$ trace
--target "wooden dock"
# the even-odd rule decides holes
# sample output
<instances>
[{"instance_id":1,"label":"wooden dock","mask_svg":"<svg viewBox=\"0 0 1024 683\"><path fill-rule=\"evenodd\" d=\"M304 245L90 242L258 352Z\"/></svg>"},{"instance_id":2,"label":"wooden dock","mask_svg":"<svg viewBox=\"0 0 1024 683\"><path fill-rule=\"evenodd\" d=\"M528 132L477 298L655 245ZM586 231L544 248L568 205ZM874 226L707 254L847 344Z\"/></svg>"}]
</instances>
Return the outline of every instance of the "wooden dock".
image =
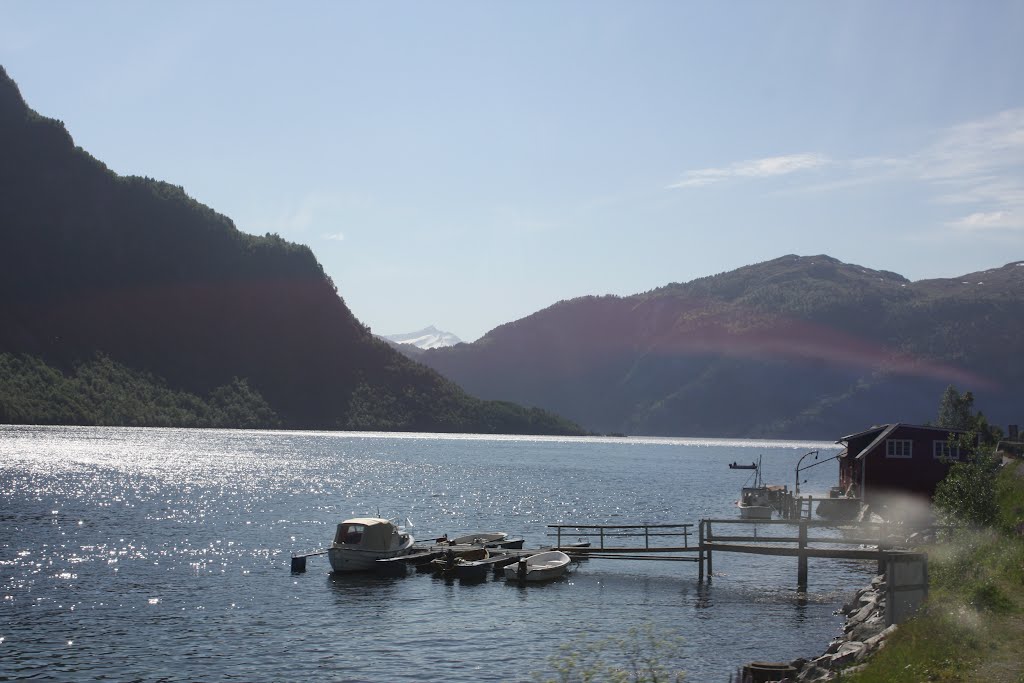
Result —
<instances>
[{"instance_id":1,"label":"wooden dock","mask_svg":"<svg viewBox=\"0 0 1024 683\"><path fill-rule=\"evenodd\" d=\"M490 570L496 573L504 566L544 551L561 550L577 560L590 559L693 562L698 564L698 581L712 580L714 553L720 552L797 558L797 589L807 591L808 559L815 558L878 561L880 572L888 559L907 554L890 546L888 525L810 520L802 516L780 520L702 519L698 524L697 543L691 543L693 523L612 525L572 524L549 525L547 536L555 539L555 545L532 549L490 548L488 559L461 563L474 565L472 571L465 572L466 578L476 578ZM438 541L416 544L411 554L376 561L380 574L404 576L410 567L418 571L433 570L432 561L448 556L453 558L483 549L484 544L451 544ZM328 553L321 550L292 557L292 572L305 572L306 558ZM849 531L845 536L810 536L811 530L817 528L840 528ZM734 528L741 525L745 534L715 534L715 527ZM780 529L783 533L778 535L759 533L768 529ZM862 546L855 548L834 547L843 545ZM449 575L455 576L453 561ZM568 542L575 536L580 542ZM790 528L797 533L784 533Z\"/></svg>"},{"instance_id":2,"label":"wooden dock","mask_svg":"<svg viewBox=\"0 0 1024 683\"><path fill-rule=\"evenodd\" d=\"M806 591L808 580L808 558L871 560L878 561L879 572L883 572L886 561L891 557L907 554L906 551L892 549L890 542L888 524L860 523L838 523L830 521L814 521L802 517L797 519L771 520L712 519L701 520L699 528L699 581L710 580L713 573L713 552L726 552L797 558L797 590ZM796 527L798 534L794 536L728 535L715 535L714 524L723 525L754 525L755 530L760 527ZM849 529L861 533L859 537L809 537L809 529L824 527ZM810 548L811 543L838 545L875 546L871 548ZM875 531L870 536L862 533L869 530Z\"/></svg>"}]
</instances>

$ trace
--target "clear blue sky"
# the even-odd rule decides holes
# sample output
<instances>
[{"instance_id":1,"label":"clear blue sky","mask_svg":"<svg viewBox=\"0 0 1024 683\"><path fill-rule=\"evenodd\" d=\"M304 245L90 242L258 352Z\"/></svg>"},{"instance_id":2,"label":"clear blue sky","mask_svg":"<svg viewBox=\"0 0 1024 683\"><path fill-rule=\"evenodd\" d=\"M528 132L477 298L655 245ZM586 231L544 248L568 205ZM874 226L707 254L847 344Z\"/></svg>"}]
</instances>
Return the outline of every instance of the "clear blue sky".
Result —
<instances>
[{"instance_id":1,"label":"clear blue sky","mask_svg":"<svg viewBox=\"0 0 1024 683\"><path fill-rule=\"evenodd\" d=\"M434 324L467 340L561 300L587 294L632 294L792 253L821 254L912 278L951 277L1024 258L1024 2L401 2L47 2L0 0L0 61L36 111L64 121L77 143L121 174L145 175L177 184L251 233L272 232L310 246L357 317L379 334L399 333Z\"/></svg>"}]
</instances>

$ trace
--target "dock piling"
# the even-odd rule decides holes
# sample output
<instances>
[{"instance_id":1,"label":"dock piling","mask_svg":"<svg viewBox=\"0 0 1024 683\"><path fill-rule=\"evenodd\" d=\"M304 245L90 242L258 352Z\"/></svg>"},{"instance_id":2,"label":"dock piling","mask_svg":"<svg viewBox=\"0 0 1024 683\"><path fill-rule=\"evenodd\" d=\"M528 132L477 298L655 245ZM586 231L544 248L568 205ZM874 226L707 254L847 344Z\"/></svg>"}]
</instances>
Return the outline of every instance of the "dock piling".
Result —
<instances>
[{"instance_id":1,"label":"dock piling","mask_svg":"<svg viewBox=\"0 0 1024 683\"><path fill-rule=\"evenodd\" d=\"M806 592L808 581L808 557L805 551L807 546L808 533L806 520L801 518L799 528L799 536L798 547L801 552L798 557L798 575L797 588L798 592Z\"/></svg>"},{"instance_id":2,"label":"dock piling","mask_svg":"<svg viewBox=\"0 0 1024 683\"><path fill-rule=\"evenodd\" d=\"M713 533L711 524L711 520L706 520L706 527L705 536L706 540L709 545L706 552L707 576L708 580L710 583L713 572L713 565L712 552L710 548L710 544L714 541Z\"/></svg>"},{"instance_id":3,"label":"dock piling","mask_svg":"<svg viewBox=\"0 0 1024 683\"><path fill-rule=\"evenodd\" d=\"M705 520L701 519L699 522L698 556L699 572L698 580L701 584L704 580L705 553L704 549L705 543L705 531L704 533Z\"/></svg>"}]
</instances>

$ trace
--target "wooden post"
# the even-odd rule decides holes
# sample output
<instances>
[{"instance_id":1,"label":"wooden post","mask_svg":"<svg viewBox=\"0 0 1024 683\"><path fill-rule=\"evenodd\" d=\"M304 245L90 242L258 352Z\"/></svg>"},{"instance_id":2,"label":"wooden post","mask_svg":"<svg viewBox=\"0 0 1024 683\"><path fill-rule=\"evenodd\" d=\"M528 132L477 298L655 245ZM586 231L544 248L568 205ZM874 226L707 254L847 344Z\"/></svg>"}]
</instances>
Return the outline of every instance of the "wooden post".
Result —
<instances>
[{"instance_id":1,"label":"wooden post","mask_svg":"<svg viewBox=\"0 0 1024 683\"><path fill-rule=\"evenodd\" d=\"M561 537L562 527L560 526L558 527L557 528L557 546L555 547L561 548Z\"/></svg>"},{"instance_id":2,"label":"wooden post","mask_svg":"<svg viewBox=\"0 0 1024 683\"><path fill-rule=\"evenodd\" d=\"M705 535L705 520L701 519L699 522L698 560L699 564L699 575L698 579L701 584L704 580L704 573L705 553L704 549Z\"/></svg>"},{"instance_id":3,"label":"wooden post","mask_svg":"<svg viewBox=\"0 0 1024 683\"><path fill-rule=\"evenodd\" d=\"M645 528L645 548L649 549L649 526L645 525L644 530Z\"/></svg>"},{"instance_id":4,"label":"wooden post","mask_svg":"<svg viewBox=\"0 0 1024 683\"><path fill-rule=\"evenodd\" d=\"M879 554L877 573L881 574L886 571L886 565L885 552L888 548L889 524L888 519L880 525L878 546Z\"/></svg>"},{"instance_id":5,"label":"wooden post","mask_svg":"<svg viewBox=\"0 0 1024 683\"><path fill-rule=\"evenodd\" d=\"M808 556L802 551L798 558L798 592L806 592L808 581ZM806 520L801 519L799 529L799 550L804 551L807 546L807 524Z\"/></svg>"},{"instance_id":6,"label":"wooden post","mask_svg":"<svg viewBox=\"0 0 1024 683\"><path fill-rule=\"evenodd\" d=\"M709 583L713 573L713 567L712 552L709 547L706 553L707 571L707 576ZM709 543L713 542L713 533L710 520L707 520L706 527L706 538Z\"/></svg>"},{"instance_id":7,"label":"wooden post","mask_svg":"<svg viewBox=\"0 0 1024 683\"><path fill-rule=\"evenodd\" d=\"M603 549L604 547L604 527L599 528L600 534L600 548Z\"/></svg>"}]
</instances>

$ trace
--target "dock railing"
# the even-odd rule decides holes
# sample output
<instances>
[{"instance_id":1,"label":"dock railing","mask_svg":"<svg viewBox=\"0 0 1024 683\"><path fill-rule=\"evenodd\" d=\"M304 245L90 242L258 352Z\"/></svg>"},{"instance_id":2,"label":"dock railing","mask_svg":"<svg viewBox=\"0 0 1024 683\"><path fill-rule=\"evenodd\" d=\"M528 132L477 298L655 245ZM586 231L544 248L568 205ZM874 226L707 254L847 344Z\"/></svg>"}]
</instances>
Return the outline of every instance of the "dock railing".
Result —
<instances>
[{"instance_id":1,"label":"dock railing","mask_svg":"<svg viewBox=\"0 0 1024 683\"><path fill-rule=\"evenodd\" d=\"M672 553L695 553L699 548L689 543L694 523L680 524L653 524L597 525L573 524L547 525L549 530L547 536L556 538L555 547L567 553L614 559L664 560L673 561L697 561L696 557L671 556ZM643 545L608 545L624 538L643 538ZM566 538L596 539L596 544L592 542L587 546L565 542ZM669 538L682 540L665 545L662 541Z\"/></svg>"},{"instance_id":2,"label":"dock railing","mask_svg":"<svg viewBox=\"0 0 1024 683\"><path fill-rule=\"evenodd\" d=\"M888 559L907 552L893 549L906 527L889 523L818 521L802 518L791 520L701 519L699 527L699 582L707 576L709 580L713 573L713 552L730 552L774 556L796 557L798 561L798 590L807 590L808 558L877 560L880 574ZM721 535L714 533L714 525L739 525L754 526L754 535ZM759 534L757 530L796 526L797 536ZM846 534L841 536L809 536L809 530L817 528L845 529ZM862 546L857 548L809 548L812 543L817 544ZM918 528L935 530L946 527L928 526Z\"/></svg>"}]
</instances>

